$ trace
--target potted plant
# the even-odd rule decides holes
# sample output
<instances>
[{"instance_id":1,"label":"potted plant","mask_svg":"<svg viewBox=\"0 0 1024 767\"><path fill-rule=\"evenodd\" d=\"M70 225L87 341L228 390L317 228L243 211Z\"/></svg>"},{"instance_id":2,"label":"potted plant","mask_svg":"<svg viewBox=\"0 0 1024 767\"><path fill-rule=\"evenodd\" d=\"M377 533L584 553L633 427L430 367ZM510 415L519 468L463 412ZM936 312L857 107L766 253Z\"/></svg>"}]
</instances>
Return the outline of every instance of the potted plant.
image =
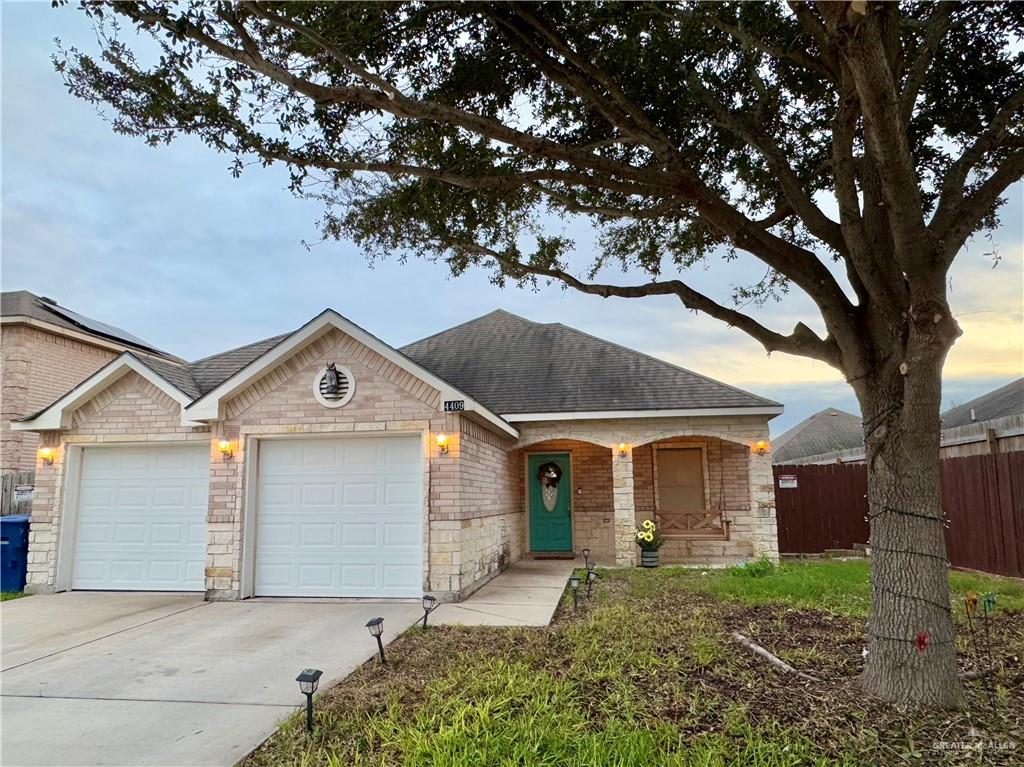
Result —
<instances>
[{"instance_id":1,"label":"potted plant","mask_svg":"<svg viewBox=\"0 0 1024 767\"><path fill-rule=\"evenodd\" d=\"M640 566L652 568L659 566L659 549L663 544L664 540L654 522L646 519L636 532L635 539L641 550Z\"/></svg>"}]
</instances>

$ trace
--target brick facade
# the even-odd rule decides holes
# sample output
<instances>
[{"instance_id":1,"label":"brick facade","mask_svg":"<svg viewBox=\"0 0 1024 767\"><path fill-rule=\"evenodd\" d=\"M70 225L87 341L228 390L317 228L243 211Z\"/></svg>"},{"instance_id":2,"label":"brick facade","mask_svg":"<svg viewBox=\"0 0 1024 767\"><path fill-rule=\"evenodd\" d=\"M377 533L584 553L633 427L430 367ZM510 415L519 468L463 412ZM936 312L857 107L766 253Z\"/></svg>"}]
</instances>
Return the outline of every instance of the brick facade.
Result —
<instances>
[{"instance_id":1,"label":"brick facade","mask_svg":"<svg viewBox=\"0 0 1024 767\"><path fill-rule=\"evenodd\" d=\"M35 466L39 437L36 433L10 430L10 421L33 413L48 405L117 356L119 352L23 324L0 325L0 369L3 373L0 388L0 473L31 471Z\"/></svg>"},{"instance_id":2,"label":"brick facade","mask_svg":"<svg viewBox=\"0 0 1024 767\"><path fill-rule=\"evenodd\" d=\"M179 403L135 373L125 375L75 411L69 430L43 433L47 443L59 447L52 466L37 465L37 490L31 530L28 589L39 593L69 587L68 556L74 541L60 541L63 499L75 473L66 471L70 456L93 444L201 441L209 446L210 468L205 586L208 599L236 599L247 594L246 567L251 572L252 551L247 551L246 524L254 524L255 509L247 508L248 478L255 476L254 456L260 441L287 436L367 433L420 435L424 458L424 589L447 600L463 598L528 551L525 454L539 449L571 453L574 549L589 548L601 564L631 565L637 556L632 531L651 509L651 441L696 440L708 447L716 491L738 508L733 525L734 536L742 545L707 556L707 560L763 553L776 556L770 457L753 455L747 446L768 436L765 417L519 423L519 441L481 424L472 413L447 414L441 409L440 392L337 329L331 328L222 403L221 416L207 427L183 427ZM313 395L315 377L328 361L350 368L356 389L350 402L337 410L323 407ZM227 459L217 450L219 439L231 440L234 454ZM448 434L447 453L438 448L435 436ZM630 446L620 457L617 444L624 441Z\"/></svg>"}]
</instances>

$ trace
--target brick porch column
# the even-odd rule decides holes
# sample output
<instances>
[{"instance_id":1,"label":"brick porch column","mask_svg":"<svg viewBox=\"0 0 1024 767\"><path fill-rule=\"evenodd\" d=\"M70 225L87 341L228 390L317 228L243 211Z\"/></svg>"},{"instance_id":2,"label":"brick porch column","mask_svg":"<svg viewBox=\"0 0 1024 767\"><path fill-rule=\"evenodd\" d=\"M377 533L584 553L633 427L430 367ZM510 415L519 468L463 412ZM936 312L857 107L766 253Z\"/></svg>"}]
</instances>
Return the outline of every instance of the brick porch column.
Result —
<instances>
[{"instance_id":1,"label":"brick porch column","mask_svg":"<svg viewBox=\"0 0 1024 767\"><path fill-rule=\"evenodd\" d=\"M635 516L632 447L628 446L624 456L620 456L618 446L612 446L612 457L613 502L615 547L615 561L617 566L635 566L637 549L634 538L636 527Z\"/></svg>"},{"instance_id":2,"label":"brick porch column","mask_svg":"<svg viewBox=\"0 0 1024 767\"><path fill-rule=\"evenodd\" d=\"M775 507L774 484L770 451L761 456L752 450L749 455L749 486L750 490L752 531L756 557L766 556L777 562L779 557Z\"/></svg>"}]
</instances>

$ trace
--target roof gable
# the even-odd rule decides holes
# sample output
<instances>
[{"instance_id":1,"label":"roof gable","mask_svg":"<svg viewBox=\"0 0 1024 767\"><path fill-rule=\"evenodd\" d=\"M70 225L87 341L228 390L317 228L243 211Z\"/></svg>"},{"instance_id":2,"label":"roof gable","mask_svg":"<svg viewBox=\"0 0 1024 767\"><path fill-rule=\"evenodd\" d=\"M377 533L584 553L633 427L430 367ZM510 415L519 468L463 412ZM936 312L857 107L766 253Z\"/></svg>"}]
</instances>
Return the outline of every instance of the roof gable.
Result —
<instances>
[{"instance_id":1,"label":"roof gable","mask_svg":"<svg viewBox=\"0 0 1024 767\"><path fill-rule=\"evenodd\" d=\"M765 414L778 414L782 409L780 404L650 356L560 324L535 323L499 309L474 320L402 347L401 352L463 389L502 415L554 413L593 417L599 413L680 410L757 410Z\"/></svg>"}]
</instances>

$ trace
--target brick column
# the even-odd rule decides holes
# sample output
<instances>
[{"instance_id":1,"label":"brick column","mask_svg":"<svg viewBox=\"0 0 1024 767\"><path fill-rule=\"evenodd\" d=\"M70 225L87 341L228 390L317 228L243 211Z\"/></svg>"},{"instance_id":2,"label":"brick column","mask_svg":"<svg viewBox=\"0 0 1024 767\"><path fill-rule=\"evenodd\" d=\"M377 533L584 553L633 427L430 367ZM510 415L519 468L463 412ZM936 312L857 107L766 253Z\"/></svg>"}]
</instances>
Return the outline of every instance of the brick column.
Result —
<instances>
[{"instance_id":1,"label":"brick column","mask_svg":"<svg viewBox=\"0 0 1024 767\"><path fill-rule=\"evenodd\" d=\"M761 456L751 450L749 466L749 477L751 508L752 533L755 557L765 556L777 562L779 557L775 508L774 485L770 451Z\"/></svg>"},{"instance_id":2,"label":"brick column","mask_svg":"<svg viewBox=\"0 0 1024 767\"><path fill-rule=\"evenodd\" d=\"M614 514L615 558L616 566L635 566L637 549L634 538L636 528L634 498L634 482L632 452L632 446L627 447L625 455L621 457L617 446L612 446L613 508Z\"/></svg>"}]
</instances>

